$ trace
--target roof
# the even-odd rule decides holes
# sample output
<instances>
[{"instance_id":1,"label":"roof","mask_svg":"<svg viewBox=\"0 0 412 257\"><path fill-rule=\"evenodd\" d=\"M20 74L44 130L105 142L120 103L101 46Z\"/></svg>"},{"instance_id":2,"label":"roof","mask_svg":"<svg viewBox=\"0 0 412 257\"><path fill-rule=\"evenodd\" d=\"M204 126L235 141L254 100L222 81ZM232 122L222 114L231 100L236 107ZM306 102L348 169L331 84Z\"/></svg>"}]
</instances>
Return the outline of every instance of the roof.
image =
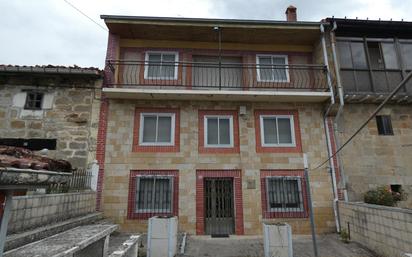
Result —
<instances>
[{"instance_id":1,"label":"roof","mask_svg":"<svg viewBox=\"0 0 412 257\"><path fill-rule=\"evenodd\" d=\"M0 167L9 167L23 169L41 170L45 170L61 172L71 172L72 168L71 164L67 161L63 160L58 160L44 156L42 156L35 154L30 150L25 148L19 147L0 145Z\"/></svg>"},{"instance_id":2,"label":"roof","mask_svg":"<svg viewBox=\"0 0 412 257\"><path fill-rule=\"evenodd\" d=\"M408 39L412 38L412 22L408 21L382 20L357 19L337 18L332 17L325 20L330 23L336 22L337 26L336 35L338 36L355 37L364 37L362 36L371 37L383 38L388 37L396 37Z\"/></svg>"},{"instance_id":3,"label":"roof","mask_svg":"<svg viewBox=\"0 0 412 257\"><path fill-rule=\"evenodd\" d=\"M229 19L207 18L193 18L171 17L142 16L133 16L111 15L101 15L100 17L106 21L114 20L129 21L143 21L172 22L184 24L185 23L190 23L209 24L216 25L220 24L235 25L253 25L257 26L270 25L276 25L299 26L317 26L317 27L321 24L325 24L325 22L298 21L292 22L288 21L272 20L263 20L241 19Z\"/></svg>"},{"instance_id":4,"label":"roof","mask_svg":"<svg viewBox=\"0 0 412 257\"><path fill-rule=\"evenodd\" d=\"M94 67L89 67L85 68L74 65L75 66L66 66L46 65L24 66L16 65L8 65L0 64L0 74L15 73L24 73L39 74L62 75L78 75L85 76L100 77L103 75L103 71L98 68Z\"/></svg>"},{"instance_id":5,"label":"roof","mask_svg":"<svg viewBox=\"0 0 412 257\"><path fill-rule=\"evenodd\" d=\"M167 40L174 41L188 41L217 42L217 32L216 27L220 28L223 43L267 44L304 45L313 45L319 38L321 24L329 24L325 22L289 21L260 20L222 19L198 18L157 17L137 16L101 15L109 29L110 33L119 35L121 39Z\"/></svg>"}]
</instances>

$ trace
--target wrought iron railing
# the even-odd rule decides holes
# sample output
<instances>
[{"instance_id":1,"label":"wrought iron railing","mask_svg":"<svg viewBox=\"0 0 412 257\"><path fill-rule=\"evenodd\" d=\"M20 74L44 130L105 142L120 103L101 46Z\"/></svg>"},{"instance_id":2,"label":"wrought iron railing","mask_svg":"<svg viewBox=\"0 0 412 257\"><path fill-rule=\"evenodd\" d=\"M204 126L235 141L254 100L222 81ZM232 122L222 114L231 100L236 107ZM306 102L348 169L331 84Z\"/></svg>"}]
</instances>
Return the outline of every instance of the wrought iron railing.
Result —
<instances>
[{"instance_id":1,"label":"wrought iron railing","mask_svg":"<svg viewBox=\"0 0 412 257\"><path fill-rule=\"evenodd\" d=\"M81 168L79 168L72 171L72 175L67 183L61 184L50 184L46 190L47 193L58 193L77 192L81 191L90 190L91 186L92 172L89 170Z\"/></svg>"},{"instance_id":2,"label":"wrought iron railing","mask_svg":"<svg viewBox=\"0 0 412 257\"><path fill-rule=\"evenodd\" d=\"M106 62L114 79L109 86L118 87L134 87L138 86L147 87L183 89L234 90L282 90L329 91L329 86L327 80L327 70L324 65L308 64L273 65L230 63L192 62L167 62L159 63L140 61L118 60L111 60Z\"/></svg>"}]
</instances>

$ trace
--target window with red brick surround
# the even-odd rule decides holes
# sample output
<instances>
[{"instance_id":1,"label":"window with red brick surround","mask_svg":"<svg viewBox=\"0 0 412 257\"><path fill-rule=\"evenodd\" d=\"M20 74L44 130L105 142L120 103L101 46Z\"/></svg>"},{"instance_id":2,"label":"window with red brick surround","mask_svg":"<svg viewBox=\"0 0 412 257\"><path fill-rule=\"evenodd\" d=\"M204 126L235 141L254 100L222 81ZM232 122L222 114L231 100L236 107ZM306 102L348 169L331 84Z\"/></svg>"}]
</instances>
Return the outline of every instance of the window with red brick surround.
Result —
<instances>
[{"instance_id":1,"label":"window with red brick surround","mask_svg":"<svg viewBox=\"0 0 412 257\"><path fill-rule=\"evenodd\" d=\"M154 216L159 215L169 215L178 216L178 206L179 198L178 200L179 182L179 175L177 170L131 170L130 174L129 183L128 210L128 219L147 219ZM143 209L142 206L137 206L137 197L139 190L139 186L137 182L139 178L160 178L164 179L166 178L171 180L171 202L169 210L165 211L148 210L138 211Z\"/></svg>"},{"instance_id":2,"label":"window with red brick surround","mask_svg":"<svg viewBox=\"0 0 412 257\"><path fill-rule=\"evenodd\" d=\"M256 148L256 152L261 153L302 153L301 133L299 123L299 118L298 111L294 110L255 110L255 122ZM293 117L293 130L294 134L295 142L294 146L264 146L261 138L261 124L260 117L263 115L289 115Z\"/></svg>"},{"instance_id":3,"label":"window with red brick surround","mask_svg":"<svg viewBox=\"0 0 412 257\"><path fill-rule=\"evenodd\" d=\"M306 182L304 176L304 170L261 170L260 174L261 190L262 213L262 217L266 219L277 218L304 218L308 217L308 206L306 188ZM299 189L299 193L300 203L298 207L289 207L271 208L268 197L270 197L267 188L268 179L283 179L297 181ZM279 197L285 197L284 199L289 199L293 198L290 195L286 196L286 191L284 195ZM289 187L289 193L293 190Z\"/></svg>"},{"instance_id":4,"label":"window with red brick surround","mask_svg":"<svg viewBox=\"0 0 412 257\"><path fill-rule=\"evenodd\" d=\"M244 235L243 212L242 185L241 170L196 170L196 235L203 235L205 232L205 213L204 190L204 178L213 178L217 177L219 178L226 177L233 178L234 188L234 199L235 221L235 235Z\"/></svg>"},{"instance_id":5,"label":"window with red brick surround","mask_svg":"<svg viewBox=\"0 0 412 257\"><path fill-rule=\"evenodd\" d=\"M143 108L137 107L135 111L134 123L133 140L133 145L132 150L135 152L179 152L180 148L180 109L152 108ZM140 139L140 130L142 129L141 124L141 115L145 113L170 113L174 114L174 145L139 145Z\"/></svg>"},{"instance_id":6,"label":"window with red brick surround","mask_svg":"<svg viewBox=\"0 0 412 257\"><path fill-rule=\"evenodd\" d=\"M239 127L238 110L199 110L198 115L198 149L199 153L239 153L240 149L239 144ZM228 147L212 147L206 146L205 141L205 117L210 116L208 115L215 116L213 115L220 116L231 116L233 123L233 128L231 132L233 140L233 145Z\"/></svg>"}]
</instances>

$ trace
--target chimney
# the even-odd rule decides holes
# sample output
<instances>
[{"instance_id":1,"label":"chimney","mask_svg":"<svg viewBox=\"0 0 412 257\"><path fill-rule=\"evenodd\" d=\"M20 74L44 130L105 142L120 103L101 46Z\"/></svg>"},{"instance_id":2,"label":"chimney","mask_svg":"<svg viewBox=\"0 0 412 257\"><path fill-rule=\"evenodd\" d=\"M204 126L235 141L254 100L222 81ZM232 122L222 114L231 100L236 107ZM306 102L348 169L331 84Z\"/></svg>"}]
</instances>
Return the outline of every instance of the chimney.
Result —
<instances>
[{"instance_id":1,"label":"chimney","mask_svg":"<svg viewBox=\"0 0 412 257\"><path fill-rule=\"evenodd\" d=\"M291 5L286 9L285 15L286 13L286 20L289 22L293 22L297 21L297 14L296 12L297 8Z\"/></svg>"}]
</instances>

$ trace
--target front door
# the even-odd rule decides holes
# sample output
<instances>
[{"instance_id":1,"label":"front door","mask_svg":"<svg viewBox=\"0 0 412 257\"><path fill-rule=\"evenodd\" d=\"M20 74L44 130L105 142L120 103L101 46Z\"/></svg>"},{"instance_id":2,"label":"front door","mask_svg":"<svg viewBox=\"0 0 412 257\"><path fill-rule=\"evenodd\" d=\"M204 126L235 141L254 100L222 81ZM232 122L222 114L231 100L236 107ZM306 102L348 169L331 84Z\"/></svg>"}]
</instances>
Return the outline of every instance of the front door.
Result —
<instances>
[{"instance_id":1,"label":"front door","mask_svg":"<svg viewBox=\"0 0 412 257\"><path fill-rule=\"evenodd\" d=\"M234 214L233 187L233 178L205 178L204 184L205 188L205 233L214 236L226 236L234 233Z\"/></svg>"}]
</instances>

